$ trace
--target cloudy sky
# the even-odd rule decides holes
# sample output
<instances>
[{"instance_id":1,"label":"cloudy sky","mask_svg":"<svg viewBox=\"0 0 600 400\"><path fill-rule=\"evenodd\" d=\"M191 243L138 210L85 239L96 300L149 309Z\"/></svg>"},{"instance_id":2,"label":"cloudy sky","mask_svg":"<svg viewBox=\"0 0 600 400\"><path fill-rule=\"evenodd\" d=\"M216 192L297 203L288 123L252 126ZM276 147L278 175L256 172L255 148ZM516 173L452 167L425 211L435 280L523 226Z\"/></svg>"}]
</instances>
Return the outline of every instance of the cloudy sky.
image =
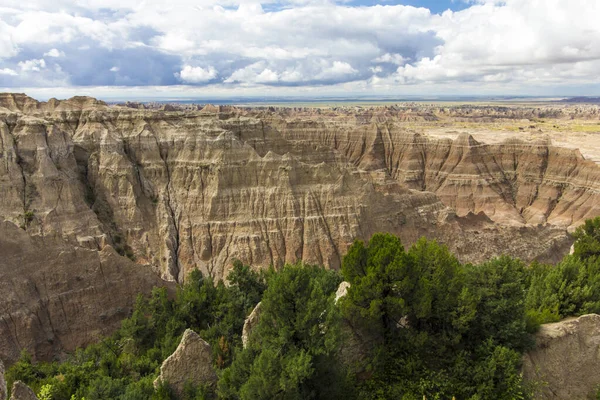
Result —
<instances>
[{"instance_id":1,"label":"cloudy sky","mask_svg":"<svg viewBox=\"0 0 600 400\"><path fill-rule=\"evenodd\" d=\"M0 91L22 91L39 98L64 97L76 94L87 94L102 98L268 96L457 95L600 95L600 0L194 0L3 0L0 4Z\"/></svg>"}]
</instances>

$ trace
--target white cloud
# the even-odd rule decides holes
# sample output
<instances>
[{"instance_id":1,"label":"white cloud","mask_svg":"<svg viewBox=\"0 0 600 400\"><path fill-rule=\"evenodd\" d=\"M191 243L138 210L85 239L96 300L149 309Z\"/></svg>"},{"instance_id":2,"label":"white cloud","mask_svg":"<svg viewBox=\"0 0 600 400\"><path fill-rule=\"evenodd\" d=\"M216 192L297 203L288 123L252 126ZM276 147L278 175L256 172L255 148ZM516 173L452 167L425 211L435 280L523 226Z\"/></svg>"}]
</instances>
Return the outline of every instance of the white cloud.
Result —
<instances>
[{"instance_id":1,"label":"white cloud","mask_svg":"<svg viewBox=\"0 0 600 400\"><path fill-rule=\"evenodd\" d=\"M2 68L4 69L0 69L0 75L18 76L17 72L11 69L7 68Z\"/></svg>"},{"instance_id":2,"label":"white cloud","mask_svg":"<svg viewBox=\"0 0 600 400\"><path fill-rule=\"evenodd\" d=\"M378 63L389 63L397 65L402 65L406 63L407 59L405 59L402 55L398 54L393 54L387 53L374 59L373 62Z\"/></svg>"},{"instance_id":3,"label":"white cloud","mask_svg":"<svg viewBox=\"0 0 600 400\"><path fill-rule=\"evenodd\" d=\"M189 65L185 65L183 69L178 73L179 78L183 81L189 83L202 83L207 82L214 79L218 76L218 72L214 67L210 66L206 68L198 67L193 67Z\"/></svg>"},{"instance_id":4,"label":"white cloud","mask_svg":"<svg viewBox=\"0 0 600 400\"><path fill-rule=\"evenodd\" d=\"M304 82L330 82L342 80L348 76L356 75L359 72L346 62L336 61L330 63L326 61L321 61L309 63L300 63L296 62L292 65L275 63L271 65L265 61L259 61L233 72L224 82L229 83L258 84L273 84L277 83L290 84L296 84ZM281 69L281 73L276 71Z\"/></svg>"},{"instance_id":5,"label":"white cloud","mask_svg":"<svg viewBox=\"0 0 600 400\"><path fill-rule=\"evenodd\" d=\"M27 72L38 72L45 68L46 68L46 63L44 59L34 59L30 60L24 61L18 63L18 65L21 69L22 71Z\"/></svg>"},{"instance_id":6,"label":"white cloud","mask_svg":"<svg viewBox=\"0 0 600 400\"><path fill-rule=\"evenodd\" d=\"M156 85L153 75L162 70L168 84L214 85L218 78L222 87L315 86L349 83L346 88L403 91L409 86L433 90L447 84L471 91L514 86L526 90L534 85L581 85L598 83L598 64L600 60L600 0L470 0L471 7L459 12L431 13L426 9L400 5L355 7L324 0L282 0L267 8L271 0L172 0L168 4L161 0L81 0L76 3L66 0L5 0L0 16L0 70L35 72L21 75L22 79L1 80L5 84L37 86L60 79L68 83L74 74L68 65L77 65L83 77L98 76L116 84L131 85L134 79L142 79L139 84ZM148 66L143 79L128 66L141 52L135 53L131 49L142 49L145 56L138 61ZM113 12L99 11L109 7Z\"/></svg>"},{"instance_id":7,"label":"white cloud","mask_svg":"<svg viewBox=\"0 0 600 400\"><path fill-rule=\"evenodd\" d=\"M279 78L278 74L270 69L267 68L264 70L257 76L255 81L258 83L271 83L276 82L280 79Z\"/></svg>"},{"instance_id":8,"label":"white cloud","mask_svg":"<svg viewBox=\"0 0 600 400\"><path fill-rule=\"evenodd\" d=\"M64 57L65 55L65 53L55 48L54 48L43 54L46 57L51 57L55 58Z\"/></svg>"},{"instance_id":9,"label":"white cloud","mask_svg":"<svg viewBox=\"0 0 600 400\"><path fill-rule=\"evenodd\" d=\"M444 14L433 18L431 27L443 41L443 45L438 47L434 57L425 57L398 70L398 78L414 82L433 81L450 81L462 79L492 81L500 76L515 80L524 79L532 70L548 72L547 78L555 77L555 67L561 65L575 66L579 62L600 59L600 27L595 16L600 15L600 2L587 0L571 0L567 2L559 0L508 0L504 1L482 0L479 4L460 12ZM561 78L570 79L567 73ZM592 75L588 75L588 79L593 79Z\"/></svg>"},{"instance_id":10,"label":"white cloud","mask_svg":"<svg viewBox=\"0 0 600 400\"><path fill-rule=\"evenodd\" d=\"M318 79L326 80L333 79L337 79L346 76L350 75L354 75L358 73L358 71L352 67L349 63L340 61L334 61L332 65L328 67L324 68L322 72L315 77Z\"/></svg>"},{"instance_id":11,"label":"white cloud","mask_svg":"<svg viewBox=\"0 0 600 400\"><path fill-rule=\"evenodd\" d=\"M14 27L7 24L0 19L0 59L5 58L9 58L14 56L18 54L18 46L14 41L12 37Z\"/></svg>"},{"instance_id":12,"label":"white cloud","mask_svg":"<svg viewBox=\"0 0 600 400\"><path fill-rule=\"evenodd\" d=\"M226 83L244 83L255 82L257 77L265 68L266 62L257 62L235 71L226 79L223 81Z\"/></svg>"}]
</instances>

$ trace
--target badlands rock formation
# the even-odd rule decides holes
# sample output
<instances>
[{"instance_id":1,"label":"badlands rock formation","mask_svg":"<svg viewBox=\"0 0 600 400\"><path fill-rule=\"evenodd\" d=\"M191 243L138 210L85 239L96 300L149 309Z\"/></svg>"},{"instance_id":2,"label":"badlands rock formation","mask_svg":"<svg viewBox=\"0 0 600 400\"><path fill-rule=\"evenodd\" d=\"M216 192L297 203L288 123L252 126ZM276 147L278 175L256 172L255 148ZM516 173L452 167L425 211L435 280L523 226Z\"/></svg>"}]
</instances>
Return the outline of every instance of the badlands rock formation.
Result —
<instances>
[{"instance_id":1,"label":"badlands rock formation","mask_svg":"<svg viewBox=\"0 0 600 400\"><path fill-rule=\"evenodd\" d=\"M38 400L38 398L32 390L27 385L20 381L15 381L11 389L11 395L10 400Z\"/></svg>"},{"instance_id":2,"label":"badlands rock formation","mask_svg":"<svg viewBox=\"0 0 600 400\"><path fill-rule=\"evenodd\" d=\"M255 307L250 314L246 319L243 326L242 336L241 336L243 347L246 348L249 342L251 333L255 329L259 322L261 310L261 301Z\"/></svg>"},{"instance_id":3,"label":"badlands rock formation","mask_svg":"<svg viewBox=\"0 0 600 400\"><path fill-rule=\"evenodd\" d=\"M534 383L539 388L536 398L541 399L581 399L596 398L595 394L600 384L600 377L597 373L600 369L600 315L593 314L555 323L542 325L536 336L537 345L535 350L531 351L525 355L523 370L525 378Z\"/></svg>"},{"instance_id":4,"label":"badlands rock formation","mask_svg":"<svg viewBox=\"0 0 600 400\"><path fill-rule=\"evenodd\" d=\"M341 282L336 291L335 298L335 303L336 303L342 298L346 296L351 285L349 282L345 281Z\"/></svg>"},{"instance_id":5,"label":"badlands rock formation","mask_svg":"<svg viewBox=\"0 0 600 400\"><path fill-rule=\"evenodd\" d=\"M217 376L212 364L212 351L210 345L194 332L188 328L185 332L179 345L173 354L166 359L161 366L159 377L154 381L155 388L162 382L168 383L178 397L181 398L186 383L190 383L194 385L211 385L217 382Z\"/></svg>"},{"instance_id":6,"label":"badlands rock formation","mask_svg":"<svg viewBox=\"0 0 600 400\"><path fill-rule=\"evenodd\" d=\"M95 341L112 332L128 314L137 294L141 292L148 292L153 286L162 284L159 278L150 272L150 267L137 265L128 259L117 254L110 245L99 251L72 245L52 234L44 235L30 235L12 223L0 221L0 336L0 358L11 362L19 357L20 349L27 349L40 358L49 359L65 350L71 351L82 345Z\"/></svg>"},{"instance_id":7,"label":"badlands rock formation","mask_svg":"<svg viewBox=\"0 0 600 400\"><path fill-rule=\"evenodd\" d=\"M546 142L516 141L487 145L466 134L454 139L435 139L414 131L414 124L537 118L543 112L528 109L384 107L347 109L268 108L248 109L210 106L182 111L177 106L151 108L110 105L87 97L39 102L24 95L0 93L0 218L4 221L0 238L11 258L0 261L2 296L0 305L0 358L13 361L21 348L28 348L38 357L49 358L54 354L88 342L123 319L136 293L147 291L157 279L181 282L193 268L218 278L226 277L234 257L257 267L301 260L336 268L354 238L367 239L378 230L398 234L406 245L424 235L444 243L464 261L479 262L502 252L528 260L555 261L567 252L572 242L567 232L587 218L600 215L600 168L575 150L554 147ZM598 118L587 109L582 115ZM567 116L562 110L555 117Z\"/></svg>"}]
</instances>

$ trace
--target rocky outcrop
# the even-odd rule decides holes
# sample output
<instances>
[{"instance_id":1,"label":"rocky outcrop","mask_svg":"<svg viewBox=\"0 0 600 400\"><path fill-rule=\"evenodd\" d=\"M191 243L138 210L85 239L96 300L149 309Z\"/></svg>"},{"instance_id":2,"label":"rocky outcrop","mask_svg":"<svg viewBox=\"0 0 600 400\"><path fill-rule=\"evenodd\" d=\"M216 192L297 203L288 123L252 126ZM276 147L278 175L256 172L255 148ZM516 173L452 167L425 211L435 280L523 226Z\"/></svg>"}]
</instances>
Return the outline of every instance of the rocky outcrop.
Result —
<instances>
[{"instance_id":1,"label":"rocky outcrop","mask_svg":"<svg viewBox=\"0 0 600 400\"><path fill-rule=\"evenodd\" d=\"M170 386L178 397L181 397L185 384L189 382L194 385L213 385L217 380L217 376L212 363L212 351L210 345L205 341L194 331L187 329L184 334L179 345L173 354L166 359L161 366L159 376L154 383L156 388L161 382L166 383Z\"/></svg>"},{"instance_id":2,"label":"rocky outcrop","mask_svg":"<svg viewBox=\"0 0 600 400\"><path fill-rule=\"evenodd\" d=\"M586 219L600 214L600 168L576 151L555 147L546 142L512 141L487 145L463 134L455 140L431 138L414 130L414 123L438 124L442 121L521 119L543 115L570 118L569 109L551 110L501 108L446 108L412 105L366 108L263 108L247 109L221 106L167 107L112 106L88 97L38 102L22 94L0 94L0 219L7 236L0 234L0 243L16 238L21 243L9 262L0 259L0 285L6 296L0 299L0 356L12 361L24 347L40 358L48 358L60 351L86 343L113 328L127 312L136 291L146 291L160 281L153 279L153 273L168 281L181 282L194 268L217 279L227 277L233 258L258 268L300 260L337 269L345 252L355 239L368 240L373 233L381 231L397 234L407 246L423 235L446 244L462 261L477 262L504 253L526 260L555 261L567 253L572 241L568 232Z\"/></svg>"},{"instance_id":3,"label":"rocky outcrop","mask_svg":"<svg viewBox=\"0 0 600 400\"><path fill-rule=\"evenodd\" d=\"M15 381L11 389L11 395L10 400L38 400L38 398L35 394L27 385L20 381Z\"/></svg>"},{"instance_id":4,"label":"rocky outcrop","mask_svg":"<svg viewBox=\"0 0 600 400\"><path fill-rule=\"evenodd\" d=\"M542 325L536 336L537 347L525 355L523 368L524 378L533 383L534 387L539 388L535 398L542 399L579 399L596 398L595 394L600 384L600 377L597 372L600 368L600 315L592 314L555 323Z\"/></svg>"},{"instance_id":5,"label":"rocky outcrop","mask_svg":"<svg viewBox=\"0 0 600 400\"><path fill-rule=\"evenodd\" d=\"M5 368L3 363L1 359L0 362L0 400L6 400L7 396L7 386L5 378Z\"/></svg>"},{"instance_id":6,"label":"rocky outcrop","mask_svg":"<svg viewBox=\"0 0 600 400\"><path fill-rule=\"evenodd\" d=\"M347 295L348 289L349 289L351 285L349 282L345 281L341 282L336 291L335 298L335 303L336 303L343 297Z\"/></svg>"},{"instance_id":7,"label":"rocky outcrop","mask_svg":"<svg viewBox=\"0 0 600 400\"><path fill-rule=\"evenodd\" d=\"M255 329L259 322L261 310L261 301L255 307L250 314L246 319L243 326L242 337L242 343L244 348L246 348L249 342L252 331Z\"/></svg>"}]
</instances>

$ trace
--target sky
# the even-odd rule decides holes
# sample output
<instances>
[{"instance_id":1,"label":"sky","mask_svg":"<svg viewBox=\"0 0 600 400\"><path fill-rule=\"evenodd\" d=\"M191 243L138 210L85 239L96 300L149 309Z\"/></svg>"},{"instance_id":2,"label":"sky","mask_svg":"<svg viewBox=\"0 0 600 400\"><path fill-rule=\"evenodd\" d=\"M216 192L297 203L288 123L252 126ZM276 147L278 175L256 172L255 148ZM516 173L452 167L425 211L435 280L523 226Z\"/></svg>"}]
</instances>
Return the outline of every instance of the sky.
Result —
<instances>
[{"instance_id":1,"label":"sky","mask_svg":"<svg viewBox=\"0 0 600 400\"><path fill-rule=\"evenodd\" d=\"M0 91L23 92L40 99L86 95L109 99L267 97L326 97L468 95L599 96L600 89L600 0L137 0L3 0L0 4Z\"/></svg>"}]
</instances>

